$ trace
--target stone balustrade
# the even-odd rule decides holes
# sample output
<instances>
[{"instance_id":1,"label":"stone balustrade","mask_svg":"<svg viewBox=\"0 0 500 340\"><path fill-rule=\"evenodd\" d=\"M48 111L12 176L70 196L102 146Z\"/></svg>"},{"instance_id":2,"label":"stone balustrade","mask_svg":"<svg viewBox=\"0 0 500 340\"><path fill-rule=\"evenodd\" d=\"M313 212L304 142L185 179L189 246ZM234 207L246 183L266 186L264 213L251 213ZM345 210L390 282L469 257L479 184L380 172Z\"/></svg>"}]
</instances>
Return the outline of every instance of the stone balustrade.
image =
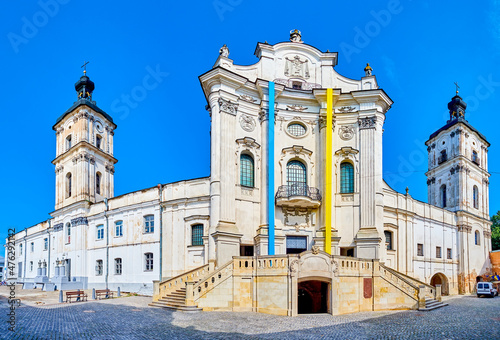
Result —
<instances>
[{"instance_id":1,"label":"stone balustrade","mask_svg":"<svg viewBox=\"0 0 500 340\"><path fill-rule=\"evenodd\" d=\"M194 282L200 280L212 271L211 265L207 264L184 273L175 277L169 279L160 283L155 281L154 288L154 292L153 301L157 301L162 296L166 296L171 293L175 291L185 287L188 282Z\"/></svg>"}]
</instances>

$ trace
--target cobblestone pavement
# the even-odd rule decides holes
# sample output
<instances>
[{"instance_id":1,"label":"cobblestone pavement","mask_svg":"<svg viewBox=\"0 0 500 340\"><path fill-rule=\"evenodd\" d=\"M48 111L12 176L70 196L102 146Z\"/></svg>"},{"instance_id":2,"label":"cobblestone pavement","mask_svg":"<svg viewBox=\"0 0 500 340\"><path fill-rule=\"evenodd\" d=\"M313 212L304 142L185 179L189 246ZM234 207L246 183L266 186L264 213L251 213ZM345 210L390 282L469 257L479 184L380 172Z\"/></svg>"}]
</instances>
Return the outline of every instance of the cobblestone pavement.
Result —
<instances>
[{"instance_id":1,"label":"cobblestone pavement","mask_svg":"<svg viewBox=\"0 0 500 340\"><path fill-rule=\"evenodd\" d=\"M252 313L213 312L191 313L174 312L147 307L150 297L129 297L103 301L39 306L23 305L16 309L16 332L7 331L7 318L8 306L4 297L0 297L0 338L13 339L203 339L314 339L322 338L339 339L500 339L500 297L492 298L478 298L474 296L448 298L449 306L429 312L410 311L368 312L338 316L322 315L302 315L294 318Z\"/></svg>"}]
</instances>

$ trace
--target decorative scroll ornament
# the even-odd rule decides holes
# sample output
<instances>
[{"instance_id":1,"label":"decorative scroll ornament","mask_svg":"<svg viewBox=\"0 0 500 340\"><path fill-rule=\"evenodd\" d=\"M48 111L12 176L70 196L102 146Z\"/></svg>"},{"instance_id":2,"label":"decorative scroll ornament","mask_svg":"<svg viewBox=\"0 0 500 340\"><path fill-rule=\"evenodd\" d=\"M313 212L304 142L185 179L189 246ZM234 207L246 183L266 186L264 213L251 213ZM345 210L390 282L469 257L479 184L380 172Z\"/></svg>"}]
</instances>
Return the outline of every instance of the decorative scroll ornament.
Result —
<instances>
[{"instance_id":1,"label":"decorative scroll ornament","mask_svg":"<svg viewBox=\"0 0 500 340\"><path fill-rule=\"evenodd\" d=\"M71 219L71 226L84 225L88 225L88 221L86 217L76 217L78 218Z\"/></svg>"},{"instance_id":2,"label":"decorative scroll ornament","mask_svg":"<svg viewBox=\"0 0 500 340\"><path fill-rule=\"evenodd\" d=\"M359 117L358 122L360 129L367 129L374 128L375 130L376 126L377 118L374 116L372 117L360 118Z\"/></svg>"},{"instance_id":3,"label":"decorative scroll ornament","mask_svg":"<svg viewBox=\"0 0 500 340\"><path fill-rule=\"evenodd\" d=\"M256 100L250 96L246 95L241 95L239 96L240 98L241 99L248 102L255 102Z\"/></svg>"},{"instance_id":4,"label":"decorative scroll ornament","mask_svg":"<svg viewBox=\"0 0 500 340\"><path fill-rule=\"evenodd\" d=\"M340 108L339 107L338 111L344 113L348 112L352 112L356 110L356 107L349 106L345 106Z\"/></svg>"},{"instance_id":5,"label":"decorative scroll ornament","mask_svg":"<svg viewBox=\"0 0 500 340\"><path fill-rule=\"evenodd\" d=\"M349 126L341 126L339 130L339 135L342 140L349 140L353 138L355 132L353 126L347 125Z\"/></svg>"},{"instance_id":6,"label":"decorative scroll ornament","mask_svg":"<svg viewBox=\"0 0 500 340\"><path fill-rule=\"evenodd\" d=\"M292 58L286 57L285 60L285 68L284 72L285 76L292 77L296 77L309 78L310 76L309 71L308 60L302 61L300 57L301 56L296 55Z\"/></svg>"},{"instance_id":7,"label":"decorative scroll ornament","mask_svg":"<svg viewBox=\"0 0 500 340\"><path fill-rule=\"evenodd\" d=\"M224 98L219 98L218 102L220 110L223 112L229 113L230 114L235 115L237 114L238 104L236 103L232 103L231 101L223 99Z\"/></svg>"},{"instance_id":8,"label":"decorative scroll ornament","mask_svg":"<svg viewBox=\"0 0 500 340\"><path fill-rule=\"evenodd\" d=\"M289 110L297 111L301 112L307 109L307 107L304 107L300 105L287 105L287 108L291 109Z\"/></svg>"},{"instance_id":9,"label":"decorative scroll ornament","mask_svg":"<svg viewBox=\"0 0 500 340\"><path fill-rule=\"evenodd\" d=\"M261 108L259 112L259 116L258 118L260 123L261 123L269 118L268 113L268 109L264 108Z\"/></svg>"},{"instance_id":10,"label":"decorative scroll ornament","mask_svg":"<svg viewBox=\"0 0 500 340\"><path fill-rule=\"evenodd\" d=\"M255 119L250 116L246 114L242 114L240 118L240 124L243 130L250 132L254 131L256 124Z\"/></svg>"}]
</instances>

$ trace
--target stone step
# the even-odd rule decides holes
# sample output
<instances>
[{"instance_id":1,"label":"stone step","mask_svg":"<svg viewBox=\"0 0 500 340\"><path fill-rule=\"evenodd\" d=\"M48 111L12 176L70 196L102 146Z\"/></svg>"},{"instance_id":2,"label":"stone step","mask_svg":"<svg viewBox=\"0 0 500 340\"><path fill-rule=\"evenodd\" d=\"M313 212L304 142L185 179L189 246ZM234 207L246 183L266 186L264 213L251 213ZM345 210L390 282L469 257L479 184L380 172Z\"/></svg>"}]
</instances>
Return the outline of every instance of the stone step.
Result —
<instances>
[{"instance_id":1,"label":"stone step","mask_svg":"<svg viewBox=\"0 0 500 340\"><path fill-rule=\"evenodd\" d=\"M173 298L167 297L165 298L161 298L157 301L160 301L170 303L185 303L186 299L184 298Z\"/></svg>"},{"instance_id":2,"label":"stone step","mask_svg":"<svg viewBox=\"0 0 500 340\"><path fill-rule=\"evenodd\" d=\"M151 307L162 308L176 311L189 312L201 312L203 308L199 308L196 306L185 306L173 305L162 303L157 302L153 302L147 305Z\"/></svg>"},{"instance_id":3,"label":"stone step","mask_svg":"<svg viewBox=\"0 0 500 340\"><path fill-rule=\"evenodd\" d=\"M185 297L186 295L185 291L184 293L173 292L173 293L168 294L165 296L172 296Z\"/></svg>"},{"instance_id":4,"label":"stone step","mask_svg":"<svg viewBox=\"0 0 500 340\"><path fill-rule=\"evenodd\" d=\"M419 308L419 311L428 311L443 307L448 306L448 304L446 303L440 302L436 300L426 300L426 307L424 308Z\"/></svg>"}]
</instances>

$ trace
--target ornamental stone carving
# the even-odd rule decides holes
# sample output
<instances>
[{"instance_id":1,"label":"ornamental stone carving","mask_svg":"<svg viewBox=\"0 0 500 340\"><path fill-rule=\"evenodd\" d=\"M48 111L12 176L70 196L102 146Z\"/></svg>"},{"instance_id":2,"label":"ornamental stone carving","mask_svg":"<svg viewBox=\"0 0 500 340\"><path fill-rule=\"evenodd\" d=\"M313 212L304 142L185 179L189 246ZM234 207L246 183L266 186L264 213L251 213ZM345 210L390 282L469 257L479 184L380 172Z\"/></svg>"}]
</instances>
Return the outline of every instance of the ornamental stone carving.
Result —
<instances>
[{"instance_id":1,"label":"ornamental stone carving","mask_svg":"<svg viewBox=\"0 0 500 340\"><path fill-rule=\"evenodd\" d=\"M300 105L287 105L287 108L291 110L301 112L307 109L307 107L304 107Z\"/></svg>"},{"instance_id":2,"label":"ornamental stone carving","mask_svg":"<svg viewBox=\"0 0 500 340\"><path fill-rule=\"evenodd\" d=\"M344 113L348 112L352 112L356 110L356 107L349 106L345 106L340 108L339 107L338 111Z\"/></svg>"},{"instance_id":3,"label":"ornamental stone carving","mask_svg":"<svg viewBox=\"0 0 500 340\"><path fill-rule=\"evenodd\" d=\"M230 53L228 48L226 44L225 44L220 48L219 53L222 57L226 57L226 59L229 55L229 53Z\"/></svg>"},{"instance_id":4,"label":"ornamental stone carving","mask_svg":"<svg viewBox=\"0 0 500 340\"><path fill-rule=\"evenodd\" d=\"M341 126L339 129L339 135L341 139L346 141L352 139L354 135L355 131L353 126L349 125L345 126Z\"/></svg>"},{"instance_id":5,"label":"ornamental stone carving","mask_svg":"<svg viewBox=\"0 0 500 340\"><path fill-rule=\"evenodd\" d=\"M239 96L240 98L241 99L248 102L255 102L256 100L250 96L246 95L241 95Z\"/></svg>"},{"instance_id":6,"label":"ornamental stone carving","mask_svg":"<svg viewBox=\"0 0 500 340\"><path fill-rule=\"evenodd\" d=\"M377 118L374 115L373 117L359 118L358 120L359 128L362 129L371 129L371 128L375 129L376 127Z\"/></svg>"},{"instance_id":7,"label":"ornamental stone carving","mask_svg":"<svg viewBox=\"0 0 500 340\"><path fill-rule=\"evenodd\" d=\"M436 180L436 178L434 177L430 178L427 180L427 185L434 184Z\"/></svg>"},{"instance_id":8,"label":"ornamental stone carving","mask_svg":"<svg viewBox=\"0 0 500 340\"><path fill-rule=\"evenodd\" d=\"M484 237L487 238L491 238L492 233L490 231L484 230L483 233Z\"/></svg>"},{"instance_id":9,"label":"ornamental stone carving","mask_svg":"<svg viewBox=\"0 0 500 340\"><path fill-rule=\"evenodd\" d=\"M254 131L256 124L254 118L246 114L242 114L240 118L240 124L243 130L250 132Z\"/></svg>"},{"instance_id":10,"label":"ornamental stone carving","mask_svg":"<svg viewBox=\"0 0 500 340\"><path fill-rule=\"evenodd\" d=\"M459 224L458 226L457 224L458 231L461 232L466 232L470 234L472 230L472 227L468 225L464 224Z\"/></svg>"},{"instance_id":11,"label":"ornamental stone carving","mask_svg":"<svg viewBox=\"0 0 500 340\"><path fill-rule=\"evenodd\" d=\"M78 218L71 219L71 226L86 225L88 225L88 222L87 217L76 217Z\"/></svg>"},{"instance_id":12,"label":"ornamental stone carving","mask_svg":"<svg viewBox=\"0 0 500 340\"><path fill-rule=\"evenodd\" d=\"M218 102L220 110L223 112L229 113L230 114L235 115L237 114L238 104L236 103L232 103L231 101L223 99L224 98L219 98Z\"/></svg>"},{"instance_id":13,"label":"ornamental stone carving","mask_svg":"<svg viewBox=\"0 0 500 340\"><path fill-rule=\"evenodd\" d=\"M263 121L268 120L268 109L264 108L261 108L259 112L259 114L258 118L260 123L265 122Z\"/></svg>"},{"instance_id":14,"label":"ornamental stone carving","mask_svg":"<svg viewBox=\"0 0 500 340\"><path fill-rule=\"evenodd\" d=\"M288 57L285 58L285 68L284 72L285 76L291 77L295 77L308 78L310 77L309 71L308 60L301 60L300 56L296 55L292 58Z\"/></svg>"},{"instance_id":15,"label":"ornamental stone carving","mask_svg":"<svg viewBox=\"0 0 500 340\"><path fill-rule=\"evenodd\" d=\"M59 231L63 229L63 223L57 223L59 224L55 224L54 227L54 231Z\"/></svg>"},{"instance_id":16,"label":"ornamental stone carving","mask_svg":"<svg viewBox=\"0 0 500 340\"><path fill-rule=\"evenodd\" d=\"M311 248L313 254L315 255L319 254L320 250L320 247L317 245L312 246L312 250Z\"/></svg>"}]
</instances>

